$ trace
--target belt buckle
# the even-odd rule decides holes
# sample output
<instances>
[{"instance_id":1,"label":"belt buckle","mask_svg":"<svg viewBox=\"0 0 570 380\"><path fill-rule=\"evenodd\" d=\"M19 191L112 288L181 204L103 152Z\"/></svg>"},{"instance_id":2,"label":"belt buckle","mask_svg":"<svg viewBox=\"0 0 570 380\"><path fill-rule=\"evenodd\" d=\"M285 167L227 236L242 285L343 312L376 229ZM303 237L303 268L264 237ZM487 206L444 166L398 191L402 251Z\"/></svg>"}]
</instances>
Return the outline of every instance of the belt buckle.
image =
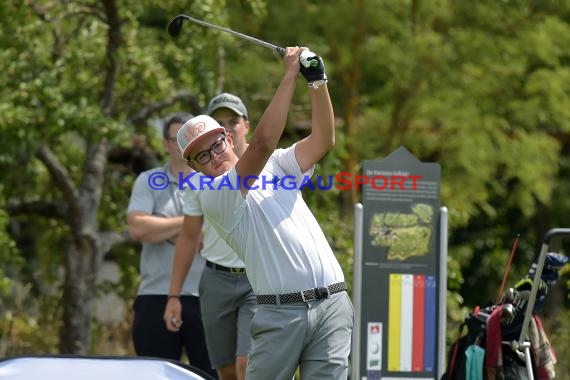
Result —
<instances>
[{"instance_id":1,"label":"belt buckle","mask_svg":"<svg viewBox=\"0 0 570 380\"><path fill-rule=\"evenodd\" d=\"M326 287L317 287L319 288L315 288L316 299L330 298L330 293L328 288Z\"/></svg>"},{"instance_id":2,"label":"belt buckle","mask_svg":"<svg viewBox=\"0 0 570 380\"><path fill-rule=\"evenodd\" d=\"M228 268L230 269L230 273L237 274L242 273L243 268L238 268L230 267L232 268Z\"/></svg>"}]
</instances>

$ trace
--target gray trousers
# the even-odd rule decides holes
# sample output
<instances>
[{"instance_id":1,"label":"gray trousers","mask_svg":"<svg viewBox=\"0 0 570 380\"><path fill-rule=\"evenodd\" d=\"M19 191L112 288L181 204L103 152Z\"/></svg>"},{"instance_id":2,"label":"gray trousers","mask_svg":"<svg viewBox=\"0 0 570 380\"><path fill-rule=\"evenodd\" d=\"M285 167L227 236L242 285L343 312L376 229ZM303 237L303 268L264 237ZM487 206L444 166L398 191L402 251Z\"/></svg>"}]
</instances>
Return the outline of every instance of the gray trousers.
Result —
<instances>
[{"instance_id":1,"label":"gray trousers","mask_svg":"<svg viewBox=\"0 0 570 380\"><path fill-rule=\"evenodd\" d=\"M348 375L348 359L350 352L354 313L353 307L346 291L332 295L330 298L304 303L273 305L259 305L251 323L252 343L246 375L246 380L292 380L298 365L300 367L301 379L322 380L337 380L346 379Z\"/></svg>"},{"instance_id":2,"label":"gray trousers","mask_svg":"<svg viewBox=\"0 0 570 380\"><path fill-rule=\"evenodd\" d=\"M236 362L236 355L248 356L251 342L250 333L251 320L257 306L255 296L245 273L237 274L224 272L205 267L201 277L199 288L202 319L209 356L213 367L218 368Z\"/></svg>"}]
</instances>

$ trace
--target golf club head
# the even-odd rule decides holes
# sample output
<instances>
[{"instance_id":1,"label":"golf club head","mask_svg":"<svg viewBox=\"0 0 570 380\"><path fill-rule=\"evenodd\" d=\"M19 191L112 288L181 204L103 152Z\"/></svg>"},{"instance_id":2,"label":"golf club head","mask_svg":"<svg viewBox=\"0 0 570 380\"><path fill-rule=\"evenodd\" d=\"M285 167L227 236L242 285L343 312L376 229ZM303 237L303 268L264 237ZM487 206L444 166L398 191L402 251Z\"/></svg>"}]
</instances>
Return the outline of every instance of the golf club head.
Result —
<instances>
[{"instance_id":1,"label":"golf club head","mask_svg":"<svg viewBox=\"0 0 570 380\"><path fill-rule=\"evenodd\" d=\"M180 34L184 20L184 18L180 15L173 18L168 25L168 32L171 36L176 37Z\"/></svg>"}]
</instances>

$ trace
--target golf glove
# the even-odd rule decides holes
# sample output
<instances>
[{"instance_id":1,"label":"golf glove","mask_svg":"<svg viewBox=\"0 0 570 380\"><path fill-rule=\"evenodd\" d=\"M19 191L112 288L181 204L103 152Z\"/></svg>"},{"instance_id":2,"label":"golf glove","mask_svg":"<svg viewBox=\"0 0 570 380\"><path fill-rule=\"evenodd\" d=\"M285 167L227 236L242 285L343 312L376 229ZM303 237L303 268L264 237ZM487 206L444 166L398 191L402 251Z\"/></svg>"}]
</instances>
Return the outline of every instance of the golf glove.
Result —
<instances>
[{"instance_id":1,"label":"golf glove","mask_svg":"<svg viewBox=\"0 0 570 380\"><path fill-rule=\"evenodd\" d=\"M322 58L312 52L308 50L304 50L301 54L300 59L300 72L308 82L308 86L313 88L317 88L323 84L327 83L327 77L325 71L325 67Z\"/></svg>"}]
</instances>

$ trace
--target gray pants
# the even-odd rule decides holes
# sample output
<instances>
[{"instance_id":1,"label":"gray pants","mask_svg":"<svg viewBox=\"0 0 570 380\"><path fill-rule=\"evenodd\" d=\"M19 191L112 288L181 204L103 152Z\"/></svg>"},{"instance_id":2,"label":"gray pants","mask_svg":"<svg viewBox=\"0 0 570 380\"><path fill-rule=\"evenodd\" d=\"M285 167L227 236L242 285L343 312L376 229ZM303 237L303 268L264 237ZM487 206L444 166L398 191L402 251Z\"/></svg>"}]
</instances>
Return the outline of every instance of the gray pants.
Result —
<instances>
[{"instance_id":1,"label":"gray pants","mask_svg":"<svg viewBox=\"0 0 570 380\"><path fill-rule=\"evenodd\" d=\"M256 299L250 284L245 273L237 274L224 272L205 267L202 274L199 287L202 319L209 356L213 367L218 368L235 362L237 355L248 356L251 342L250 333L250 323L256 308Z\"/></svg>"},{"instance_id":2,"label":"gray pants","mask_svg":"<svg viewBox=\"0 0 570 380\"><path fill-rule=\"evenodd\" d=\"M298 366L300 366L301 379L312 379L335 380L346 379L348 375L348 359L350 352L354 313L352 304L346 292L333 294L330 298L304 303L273 305L259 305L253 318L251 327L252 345L246 375L246 380L291 380Z\"/></svg>"}]
</instances>

